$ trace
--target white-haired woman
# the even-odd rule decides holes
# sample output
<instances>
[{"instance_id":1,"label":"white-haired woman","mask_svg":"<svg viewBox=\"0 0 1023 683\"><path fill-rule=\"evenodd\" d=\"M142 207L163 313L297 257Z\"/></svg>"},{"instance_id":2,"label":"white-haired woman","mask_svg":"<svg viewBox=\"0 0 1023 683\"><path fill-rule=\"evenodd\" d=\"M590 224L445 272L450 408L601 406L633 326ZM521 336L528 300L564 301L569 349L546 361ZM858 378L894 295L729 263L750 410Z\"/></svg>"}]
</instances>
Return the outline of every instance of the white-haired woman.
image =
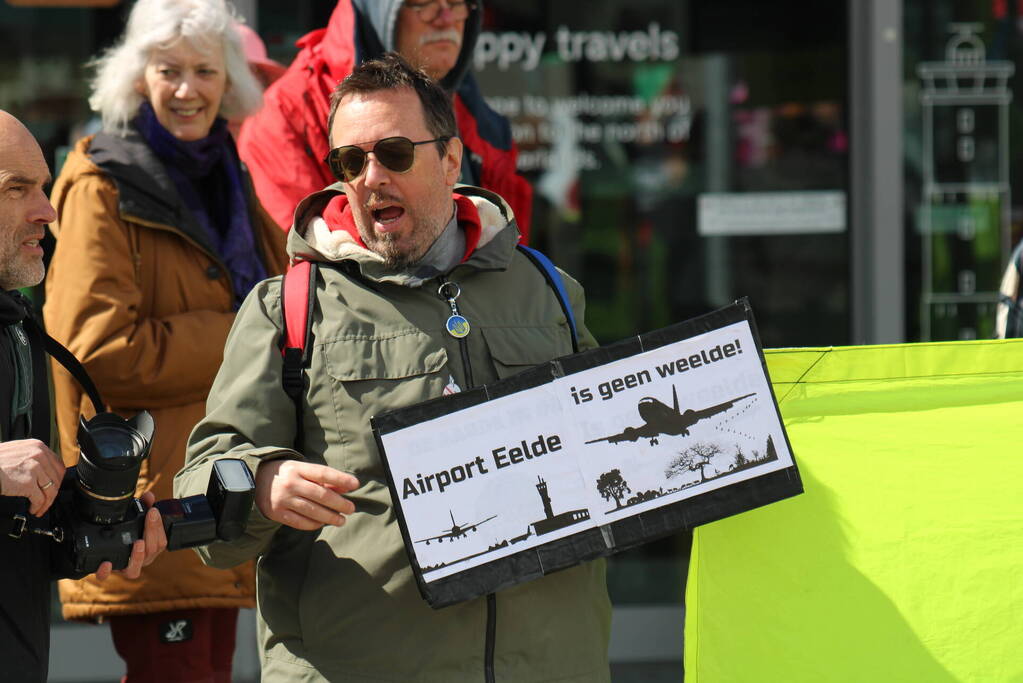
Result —
<instances>
[{"instance_id":1,"label":"white-haired woman","mask_svg":"<svg viewBox=\"0 0 1023 683\"><path fill-rule=\"evenodd\" d=\"M261 279L280 273L286 265L282 233L260 207L227 129L225 117L246 114L261 105L260 87L250 73L225 0L137 0L120 43L96 61L97 74L89 104L102 115L103 132L77 142L51 192L59 217L54 229L57 240L46 288L45 317L49 332L81 358L111 410L126 416L147 408L157 424L151 454L142 468L138 491L153 490L158 500L171 497L173 476L183 464L185 442L194 424L204 415L205 400L221 360L222 350L236 311L249 290ZM62 582L61 595L65 619L109 621L116 649L127 662L127 681L229 681L238 607L255 605L252 567L219 570L203 566L193 552L164 553L139 580ZM90 404L72 378L57 367L54 380L62 452L69 465L77 461L76 426L79 413L91 414Z\"/></svg>"}]
</instances>

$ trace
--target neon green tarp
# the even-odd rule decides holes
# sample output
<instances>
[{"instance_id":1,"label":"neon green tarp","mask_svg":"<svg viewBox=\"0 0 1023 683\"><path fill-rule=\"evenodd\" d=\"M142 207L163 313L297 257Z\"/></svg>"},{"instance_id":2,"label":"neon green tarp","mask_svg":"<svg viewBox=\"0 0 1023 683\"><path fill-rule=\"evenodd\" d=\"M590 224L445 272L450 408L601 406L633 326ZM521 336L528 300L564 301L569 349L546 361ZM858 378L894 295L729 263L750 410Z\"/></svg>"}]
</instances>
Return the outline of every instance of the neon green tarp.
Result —
<instances>
[{"instance_id":1,"label":"neon green tarp","mask_svg":"<svg viewBox=\"0 0 1023 683\"><path fill-rule=\"evenodd\" d=\"M799 496L701 527L696 531L686 596L685 663L687 683L800 682L1023 682L1023 339L821 349L774 350L766 353L769 371L806 492Z\"/></svg>"}]
</instances>

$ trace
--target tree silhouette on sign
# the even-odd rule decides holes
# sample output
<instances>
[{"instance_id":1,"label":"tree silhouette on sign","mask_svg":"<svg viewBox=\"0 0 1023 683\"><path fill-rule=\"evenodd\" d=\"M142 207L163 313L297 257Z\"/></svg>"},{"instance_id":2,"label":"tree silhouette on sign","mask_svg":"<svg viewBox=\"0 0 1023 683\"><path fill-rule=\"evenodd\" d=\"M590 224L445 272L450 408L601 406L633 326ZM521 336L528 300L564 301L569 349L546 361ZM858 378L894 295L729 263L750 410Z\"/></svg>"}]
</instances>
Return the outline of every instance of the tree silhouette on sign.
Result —
<instances>
[{"instance_id":1,"label":"tree silhouette on sign","mask_svg":"<svg viewBox=\"0 0 1023 683\"><path fill-rule=\"evenodd\" d=\"M614 498L617 510L622 507L621 501L625 494L631 492L631 490L622 476L618 468L604 473L597 479L597 490L605 500L609 501Z\"/></svg>"},{"instance_id":2,"label":"tree silhouette on sign","mask_svg":"<svg viewBox=\"0 0 1023 683\"><path fill-rule=\"evenodd\" d=\"M707 481L705 467L710 464L712 458L723 453L722 449L716 444L699 442L687 448L671 461L665 471L665 476L670 479L690 472L699 470L701 478L701 483Z\"/></svg>"}]
</instances>

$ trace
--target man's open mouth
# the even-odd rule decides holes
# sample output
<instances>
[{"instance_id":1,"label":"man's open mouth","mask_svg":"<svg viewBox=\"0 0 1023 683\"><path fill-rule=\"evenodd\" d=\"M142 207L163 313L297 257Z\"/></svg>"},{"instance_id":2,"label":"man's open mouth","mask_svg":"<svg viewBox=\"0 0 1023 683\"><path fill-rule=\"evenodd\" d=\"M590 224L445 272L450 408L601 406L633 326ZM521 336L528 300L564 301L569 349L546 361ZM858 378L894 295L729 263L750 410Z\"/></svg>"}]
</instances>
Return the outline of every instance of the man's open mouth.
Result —
<instances>
[{"instance_id":1,"label":"man's open mouth","mask_svg":"<svg viewBox=\"0 0 1023 683\"><path fill-rule=\"evenodd\" d=\"M405 212L402 207L396 205L393 205L371 210L374 221L382 225L387 225L394 222L400 218Z\"/></svg>"}]
</instances>

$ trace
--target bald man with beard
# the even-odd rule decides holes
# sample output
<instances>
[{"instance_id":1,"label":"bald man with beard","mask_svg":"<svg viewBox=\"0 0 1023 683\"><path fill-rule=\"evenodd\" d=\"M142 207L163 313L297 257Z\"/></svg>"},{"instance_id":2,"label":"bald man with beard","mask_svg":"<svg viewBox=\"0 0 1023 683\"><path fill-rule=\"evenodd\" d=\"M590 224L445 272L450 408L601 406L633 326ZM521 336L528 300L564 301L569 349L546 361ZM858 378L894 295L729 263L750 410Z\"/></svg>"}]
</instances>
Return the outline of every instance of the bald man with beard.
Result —
<instances>
[{"instance_id":1,"label":"bald man with beard","mask_svg":"<svg viewBox=\"0 0 1023 683\"><path fill-rule=\"evenodd\" d=\"M0 668L6 681L45 681L48 675L50 582L62 577L61 550L51 536L41 533L49 529L48 514L66 470L60 458L49 447L49 392L33 391L40 373L47 373L46 363L34 364L24 321L36 318L31 302L16 290L40 284L45 274L41 242L46 226L57 216L44 191L51 178L40 147L26 127L12 115L0 109ZM138 578L142 566L150 563L167 545L159 512L151 508L146 517L145 539L136 541L127 567L120 572L127 578ZM107 561L96 572L97 577L105 579L113 569ZM149 507L154 502L151 493L142 500Z\"/></svg>"}]
</instances>

